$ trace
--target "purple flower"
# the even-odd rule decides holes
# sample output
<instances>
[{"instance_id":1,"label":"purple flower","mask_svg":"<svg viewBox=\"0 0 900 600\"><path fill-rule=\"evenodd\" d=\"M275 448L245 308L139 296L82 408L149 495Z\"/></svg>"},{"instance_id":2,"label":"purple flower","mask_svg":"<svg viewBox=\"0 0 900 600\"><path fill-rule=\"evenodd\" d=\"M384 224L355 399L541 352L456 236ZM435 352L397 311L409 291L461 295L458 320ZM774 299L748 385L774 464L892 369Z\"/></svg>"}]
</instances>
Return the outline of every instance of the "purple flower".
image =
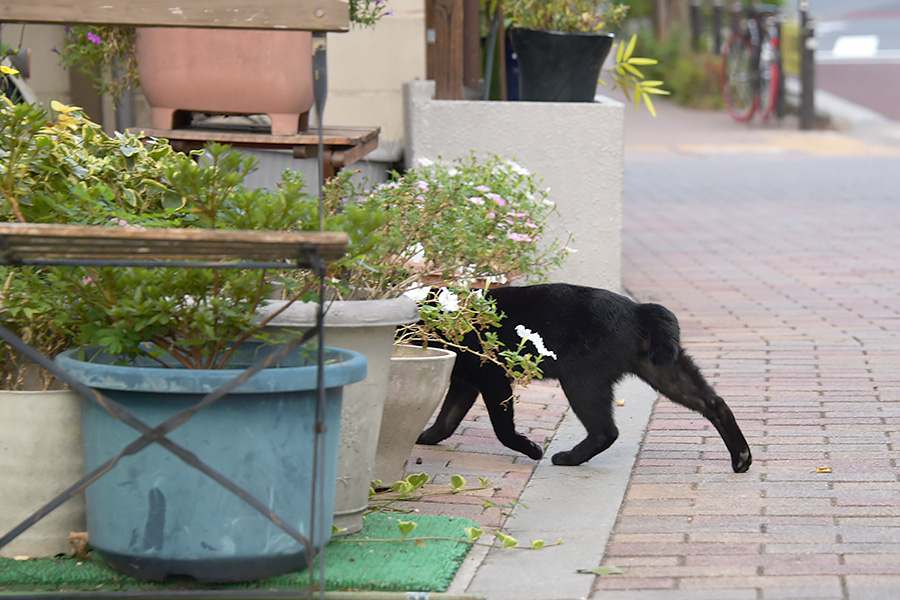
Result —
<instances>
[{"instance_id":1,"label":"purple flower","mask_svg":"<svg viewBox=\"0 0 900 600\"><path fill-rule=\"evenodd\" d=\"M87 35L88 40L94 44L95 44L99 45L104 43L103 42L102 38L98 35L92 32L88 32Z\"/></svg>"}]
</instances>

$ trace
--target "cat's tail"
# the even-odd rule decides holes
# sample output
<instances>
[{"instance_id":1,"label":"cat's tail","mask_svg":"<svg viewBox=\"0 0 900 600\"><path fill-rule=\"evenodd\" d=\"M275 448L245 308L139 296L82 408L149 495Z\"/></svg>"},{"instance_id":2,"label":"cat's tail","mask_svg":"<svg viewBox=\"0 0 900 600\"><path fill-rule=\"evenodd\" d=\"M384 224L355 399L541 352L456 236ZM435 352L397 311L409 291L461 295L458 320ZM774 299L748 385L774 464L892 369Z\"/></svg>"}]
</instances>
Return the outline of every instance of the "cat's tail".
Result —
<instances>
[{"instance_id":1,"label":"cat's tail","mask_svg":"<svg viewBox=\"0 0 900 600\"><path fill-rule=\"evenodd\" d=\"M656 366L660 366L673 363L679 355L680 349L680 330L676 316L668 309L658 304L646 303L637 305L637 313L643 334L643 349L652 364Z\"/></svg>"}]
</instances>

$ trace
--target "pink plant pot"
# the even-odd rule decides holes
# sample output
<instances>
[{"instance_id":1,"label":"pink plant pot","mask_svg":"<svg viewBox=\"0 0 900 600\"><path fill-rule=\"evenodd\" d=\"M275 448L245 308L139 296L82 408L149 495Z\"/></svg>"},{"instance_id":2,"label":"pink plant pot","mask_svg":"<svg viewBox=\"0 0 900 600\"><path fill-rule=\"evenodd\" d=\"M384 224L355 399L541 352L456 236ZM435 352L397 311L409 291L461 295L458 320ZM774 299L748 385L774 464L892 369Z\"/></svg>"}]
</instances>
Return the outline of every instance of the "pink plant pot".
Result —
<instances>
[{"instance_id":1,"label":"pink plant pot","mask_svg":"<svg viewBox=\"0 0 900 600\"><path fill-rule=\"evenodd\" d=\"M167 27L137 28L136 51L141 85L151 108L151 123L154 128L167 129L189 125L191 111L212 114L267 114L271 119L273 135L294 135L307 126L308 113L314 102L312 83L312 45L311 32Z\"/></svg>"}]
</instances>

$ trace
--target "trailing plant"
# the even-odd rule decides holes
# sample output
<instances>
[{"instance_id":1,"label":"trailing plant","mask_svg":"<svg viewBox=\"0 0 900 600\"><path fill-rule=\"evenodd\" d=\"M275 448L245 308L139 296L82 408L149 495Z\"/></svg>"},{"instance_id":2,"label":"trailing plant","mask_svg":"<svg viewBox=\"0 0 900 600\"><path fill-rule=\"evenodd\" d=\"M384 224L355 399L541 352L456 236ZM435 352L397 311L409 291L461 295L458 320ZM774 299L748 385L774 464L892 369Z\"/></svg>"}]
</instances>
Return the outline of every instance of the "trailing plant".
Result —
<instances>
[{"instance_id":1,"label":"trailing plant","mask_svg":"<svg viewBox=\"0 0 900 600\"><path fill-rule=\"evenodd\" d=\"M60 65L75 68L92 82L98 94L108 93L115 100L120 99L124 92L140 84L135 53L135 27L120 25L66 25L66 33L62 46L54 49L60 56ZM352 25L362 27L372 27L384 17L392 15L393 11L388 8L386 0L349 0L349 18Z\"/></svg>"},{"instance_id":2,"label":"trailing plant","mask_svg":"<svg viewBox=\"0 0 900 600\"><path fill-rule=\"evenodd\" d=\"M388 488L377 490L380 481L373 482L374 487L370 489L370 503L367 515L376 512L409 512L409 509L398 509L394 505L399 502L415 502L425 498L446 495L473 494L484 501L483 508L499 508L505 516L509 516L508 510L517 505L527 508L527 505L514 501L500 505L487 498L480 497L473 493L489 488L493 483L482 477L478 478L479 486L468 486L464 477L458 474L452 475L446 488L437 490L426 491L423 487L432 480L426 473L412 474L403 480L397 481ZM398 521L398 527L401 534L401 539L367 539L363 542L398 542L409 541L421 544L427 541L456 541L479 545L478 541L486 532L480 527L475 526L464 528L465 538L438 538L434 537L422 538L409 537L418 525L413 521ZM494 532L496 545L502 548L518 548L539 549L563 543L561 538L554 544L546 544L542 539L533 539L528 546L520 546L517 539L501 532ZM362 540L331 540L335 542L358 542ZM493 546L493 543L480 545Z\"/></svg>"}]
</instances>

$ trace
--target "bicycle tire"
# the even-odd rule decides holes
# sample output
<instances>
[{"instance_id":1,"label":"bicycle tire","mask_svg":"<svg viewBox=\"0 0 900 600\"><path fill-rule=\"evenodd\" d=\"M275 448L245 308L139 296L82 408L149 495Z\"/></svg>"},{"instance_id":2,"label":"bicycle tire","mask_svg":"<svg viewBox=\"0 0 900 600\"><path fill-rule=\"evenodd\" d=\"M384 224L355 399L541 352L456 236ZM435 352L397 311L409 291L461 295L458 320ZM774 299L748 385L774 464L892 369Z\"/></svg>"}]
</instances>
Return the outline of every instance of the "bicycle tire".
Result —
<instances>
[{"instance_id":1,"label":"bicycle tire","mask_svg":"<svg viewBox=\"0 0 900 600\"><path fill-rule=\"evenodd\" d=\"M721 87L724 101L727 109L732 118L739 122L746 122L751 119L758 105L754 67L754 52L752 44L745 36L736 32L729 37L722 49L722 64Z\"/></svg>"},{"instance_id":2,"label":"bicycle tire","mask_svg":"<svg viewBox=\"0 0 900 600\"><path fill-rule=\"evenodd\" d=\"M767 121L773 113L776 107L779 90L779 82L780 72L777 58L778 48L778 40L774 41L767 35L762 38L760 46L759 69L759 97L758 115L761 121Z\"/></svg>"}]
</instances>

